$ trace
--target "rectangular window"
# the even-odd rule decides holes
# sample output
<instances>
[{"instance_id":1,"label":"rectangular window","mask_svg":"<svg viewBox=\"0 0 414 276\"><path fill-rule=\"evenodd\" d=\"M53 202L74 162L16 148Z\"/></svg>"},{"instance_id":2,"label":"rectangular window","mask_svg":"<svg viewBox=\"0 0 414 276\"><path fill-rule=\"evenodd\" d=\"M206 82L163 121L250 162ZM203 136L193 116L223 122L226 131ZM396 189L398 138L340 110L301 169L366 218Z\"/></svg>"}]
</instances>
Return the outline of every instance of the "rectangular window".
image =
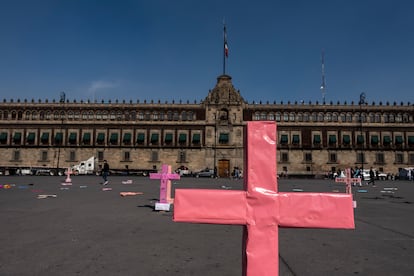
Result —
<instances>
[{"instance_id":1,"label":"rectangular window","mask_svg":"<svg viewBox=\"0 0 414 276\"><path fill-rule=\"evenodd\" d=\"M288 135L284 134L282 136L281 134L280 144L285 145L289 144L288 143Z\"/></svg>"},{"instance_id":2,"label":"rectangular window","mask_svg":"<svg viewBox=\"0 0 414 276\"><path fill-rule=\"evenodd\" d=\"M96 142L99 144L104 144L105 140L105 133L98 133Z\"/></svg>"},{"instance_id":3,"label":"rectangular window","mask_svg":"<svg viewBox=\"0 0 414 276\"><path fill-rule=\"evenodd\" d=\"M350 144L351 138L350 140L350 135L343 135L342 140L343 145L350 145Z\"/></svg>"},{"instance_id":4,"label":"rectangular window","mask_svg":"<svg viewBox=\"0 0 414 276\"><path fill-rule=\"evenodd\" d=\"M54 143L57 144L62 144L63 140L63 134L62 132L58 132L55 134Z\"/></svg>"},{"instance_id":5,"label":"rectangular window","mask_svg":"<svg viewBox=\"0 0 414 276\"><path fill-rule=\"evenodd\" d=\"M131 133L124 133L123 139L123 143L127 145L131 144Z\"/></svg>"},{"instance_id":6,"label":"rectangular window","mask_svg":"<svg viewBox=\"0 0 414 276\"><path fill-rule=\"evenodd\" d=\"M151 136L151 143L155 145L158 144L159 138L159 134L157 133L153 133Z\"/></svg>"},{"instance_id":7,"label":"rectangular window","mask_svg":"<svg viewBox=\"0 0 414 276\"><path fill-rule=\"evenodd\" d=\"M179 136L179 142L180 144L184 144L186 143L187 135L184 133L180 133Z\"/></svg>"},{"instance_id":8,"label":"rectangular window","mask_svg":"<svg viewBox=\"0 0 414 276\"><path fill-rule=\"evenodd\" d=\"M195 133L194 135L193 133L192 143L195 144L200 144L200 135L199 133Z\"/></svg>"},{"instance_id":9,"label":"rectangular window","mask_svg":"<svg viewBox=\"0 0 414 276\"><path fill-rule=\"evenodd\" d=\"M376 159L375 163L378 164L384 164L384 153L376 153Z\"/></svg>"},{"instance_id":10,"label":"rectangular window","mask_svg":"<svg viewBox=\"0 0 414 276\"><path fill-rule=\"evenodd\" d=\"M104 159L104 152L103 151L99 151L98 150L97 155L99 161L103 161Z\"/></svg>"},{"instance_id":11,"label":"rectangular window","mask_svg":"<svg viewBox=\"0 0 414 276\"><path fill-rule=\"evenodd\" d=\"M180 151L179 154L179 159L178 157L179 163L185 163L186 161L186 152L184 151Z\"/></svg>"},{"instance_id":12,"label":"rectangular window","mask_svg":"<svg viewBox=\"0 0 414 276\"><path fill-rule=\"evenodd\" d=\"M408 142L408 146L411 146L409 147L414 146L414 136L408 136L408 140L407 138Z\"/></svg>"},{"instance_id":13,"label":"rectangular window","mask_svg":"<svg viewBox=\"0 0 414 276\"><path fill-rule=\"evenodd\" d=\"M403 164L404 162L404 157L403 153L396 153L395 156L395 163L398 164Z\"/></svg>"},{"instance_id":14,"label":"rectangular window","mask_svg":"<svg viewBox=\"0 0 414 276\"><path fill-rule=\"evenodd\" d=\"M13 143L16 144L21 144L21 133L19 132L15 132L13 138Z\"/></svg>"},{"instance_id":15,"label":"rectangular window","mask_svg":"<svg viewBox=\"0 0 414 276\"><path fill-rule=\"evenodd\" d=\"M130 161L130 152L129 151L125 151L124 153L124 157L123 161Z\"/></svg>"},{"instance_id":16,"label":"rectangular window","mask_svg":"<svg viewBox=\"0 0 414 276\"><path fill-rule=\"evenodd\" d=\"M360 153L362 152L358 153L357 154L357 158L356 162L359 164L365 163L365 158L364 153Z\"/></svg>"},{"instance_id":17,"label":"rectangular window","mask_svg":"<svg viewBox=\"0 0 414 276\"><path fill-rule=\"evenodd\" d=\"M364 136L362 135L357 135L357 145L363 145L364 143Z\"/></svg>"},{"instance_id":18,"label":"rectangular window","mask_svg":"<svg viewBox=\"0 0 414 276\"><path fill-rule=\"evenodd\" d=\"M316 134L318 135L314 135L313 138L313 144L319 146L321 143L321 139L320 135Z\"/></svg>"},{"instance_id":19,"label":"rectangular window","mask_svg":"<svg viewBox=\"0 0 414 276\"><path fill-rule=\"evenodd\" d=\"M312 153L305 153L305 157L304 155L305 162L312 162Z\"/></svg>"},{"instance_id":20,"label":"rectangular window","mask_svg":"<svg viewBox=\"0 0 414 276\"><path fill-rule=\"evenodd\" d=\"M49 133L47 132L43 133L42 134L41 139L41 143L44 144L48 144L49 142Z\"/></svg>"},{"instance_id":21,"label":"rectangular window","mask_svg":"<svg viewBox=\"0 0 414 276\"><path fill-rule=\"evenodd\" d=\"M76 152L74 151L70 151L69 156L69 161L74 162L72 161L76 161Z\"/></svg>"},{"instance_id":22,"label":"rectangular window","mask_svg":"<svg viewBox=\"0 0 414 276\"><path fill-rule=\"evenodd\" d=\"M70 133L69 138L69 143L72 144L72 145L77 143L77 133Z\"/></svg>"},{"instance_id":23,"label":"rectangular window","mask_svg":"<svg viewBox=\"0 0 414 276\"><path fill-rule=\"evenodd\" d=\"M378 136L376 135L372 135L371 138L371 145L375 145L374 146L378 145L379 141Z\"/></svg>"},{"instance_id":24,"label":"rectangular window","mask_svg":"<svg viewBox=\"0 0 414 276\"><path fill-rule=\"evenodd\" d=\"M26 140L28 144L34 144L35 140L35 134L34 132L30 132L27 137L27 140Z\"/></svg>"},{"instance_id":25,"label":"rectangular window","mask_svg":"<svg viewBox=\"0 0 414 276\"><path fill-rule=\"evenodd\" d=\"M337 154L335 153L329 153L329 162L332 163L337 163Z\"/></svg>"},{"instance_id":26,"label":"rectangular window","mask_svg":"<svg viewBox=\"0 0 414 276\"><path fill-rule=\"evenodd\" d=\"M414 154L409 154L408 159L409 157L409 163L410 165L414 165Z\"/></svg>"},{"instance_id":27,"label":"rectangular window","mask_svg":"<svg viewBox=\"0 0 414 276\"><path fill-rule=\"evenodd\" d=\"M40 160L43 161L47 161L48 159L48 151L41 151L41 153Z\"/></svg>"},{"instance_id":28,"label":"rectangular window","mask_svg":"<svg viewBox=\"0 0 414 276\"><path fill-rule=\"evenodd\" d=\"M166 133L165 136L165 141L164 139L165 144L169 145L172 144L173 138L173 134L171 133Z\"/></svg>"},{"instance_id":29,"label":"rectangular window","mask_svg":"<svg viewBox=\"0 0 414 276\"><path fill-rule=\"evenodd\" d=\"M118 133L111 133L110 139L109 141L111 145L117 145L118 143Z\"/></svg>"},{"instance_id":30,"label":"rectangular window","mask_svg":"<svg viewBox=\"0 0 414 276\"><path fill-rule=\"evenodd\" d=\"M82 141L84 145L90 145L91 138L91 134L89 133L84 133Z\"/></svg>"},{"instance_id":31,"label":"rectangular window","mask_svg":"<svg viewBox=\"0 0 414 276\"><path fill-rule=\"evenodd\" d=\"M403 143L403 137L401 136L395 136L395 144L398 145L402 145Z\"/></svg>"},{"instance_id":32,"label":"rectangular window","mask_svg":"<svg viewBox=\"0 0 414 276\"><path fill-rule=\"evenodd\" d=\"M301 144L300 143L300 136L298 135L293 135L292 138L292 144L297 145Z\"/></svg>"},{"instance_id":33,"label":"rectangular window","mask_svg":"<svg viewBox=\"0 0 414 276\"><path fill-rule=\"evenodd\" d=\"M390 136L386 135L387 136L383 136L383 145L385 146L389 146L391 142L391 140Z\"/></svg>"},{"instance_id":34,"label":"rectangular window","mask_svg":"<svg viewBox=\"0 0 414 276\"><path fill-rule=\"evenodd\" d=\"M20 152L19 150L15 150L13 153L13 157L12 160L15 161L20 161Z\"/></svg>"},{"instance_id":35,"label":"rectangular window","mask_svg":"<svg viewBox=\"0 0 414 276\"><path fill-rule=\"evenodd\" d=\"M156 162L159 161L158 158L158 152L156 151L152 151L151 154L151 160L152 162Z\"/></svg>"},{"instance_id":36,"label":"rectangular window","mask_svg":"<svg viewBox=\"0 0 414 276\"><path fill-rule=\"evenodd\" d=\"M137 144L144 144L145 140L145 133L138 133L137 138Z\"/></svg>"},{"instance_id":37,"label":"rectangular window","mask_svg":"<svg viewBox=\"0 0 414 276\"><path fill-rule=\"evenodd\" d=\"M331 144L331 146L336 144L337 138L336 140L336 135L329 135L328 140L330 146Z\"/></svg>"},{"instance_id":38,"label":"rectangular window","mask_svg":"<svg viewBox=\"0 0 414 276\"><path fill-rule=\"evenodd\" d=\"M289 161L289 157L287 152L282 152L281 155L281 162L288 162Z\"/></svg>"},{"instance_id":39,"label":"rectangular window","mask_svg":"<svg viewBox=\"0 0 414 276\"><path fill-rule=\"evenodd\" d=\"M221 144L225 144L229 142L229 134L227 133L220 133L219 138L219 143Z\"/></svg>"}]
</instances>

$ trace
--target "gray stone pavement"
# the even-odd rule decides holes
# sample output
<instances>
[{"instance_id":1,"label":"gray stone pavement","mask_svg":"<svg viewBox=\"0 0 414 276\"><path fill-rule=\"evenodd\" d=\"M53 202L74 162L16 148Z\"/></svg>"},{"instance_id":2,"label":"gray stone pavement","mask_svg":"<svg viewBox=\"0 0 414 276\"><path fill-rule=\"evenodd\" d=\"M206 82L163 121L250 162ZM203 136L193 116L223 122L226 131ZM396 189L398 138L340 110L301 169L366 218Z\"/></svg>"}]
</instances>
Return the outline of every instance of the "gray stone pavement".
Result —
<instances>
[{"instance_id":1,"label":"gray stone pavement","mask_svg":"<svg viewBox=\"0 0 414 276\"><path fill-rule=\"evenodd\" d=\"M172 212L157 212L152 209L159 196L159 181L141 177L110 177L110 191L102 191L101 178L97 176L72 176L72 185L66 190L61 190L64 177L36 176L0 176L0 185L13 184L12 189L0 189L0 275L223 275L241 275L242 226L178 223L172 222ZM279 233L280 275L414 275L414 182L404 181L377 181L377 187L365 186L353 190L357 205L355 212L356 230L282 228ZM308 180L280 179L279 191L291 191L298 188L306 192L320 192L345 191L344 186L331 180ZM183 178L173 182L173 188L187 188L242 189L243 180ZM143 195L122 197L118 194L122 191L140 191ZM37 194L56 194L56 198L37 199ZM398 188L394 193L383 193L384 188ZM127 185L120 183L128 179L133 180L133 184Z\"/></svg>"}]
</instances>

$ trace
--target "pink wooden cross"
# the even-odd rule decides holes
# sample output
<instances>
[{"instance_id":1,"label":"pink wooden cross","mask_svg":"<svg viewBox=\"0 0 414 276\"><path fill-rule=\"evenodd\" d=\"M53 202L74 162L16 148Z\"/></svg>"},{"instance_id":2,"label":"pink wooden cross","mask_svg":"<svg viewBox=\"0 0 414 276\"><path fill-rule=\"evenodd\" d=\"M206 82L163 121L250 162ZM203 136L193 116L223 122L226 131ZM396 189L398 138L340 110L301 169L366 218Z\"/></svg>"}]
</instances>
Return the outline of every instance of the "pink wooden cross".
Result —
<instances>
[{"instance_id":1,"label":"pink wooden cross","mask_svg":"<svg viewBox=\"0 0 414 276\"><path fill-rule=\"evenodd\" d=\"M161 179L160 188L160 203L173 203L174 199L171 198L171 179L180 179L180 175L175 173L171 173L171 166L164 164L163 166L162 164L162 169L161 173L150 173L150 179Z\"/></svg>"},{"instance_id":2,"label":"pink wooden cross","mask_svg":"<svg viewBox=\"0 0 414 276\"><path fill-rule=\"evenodd\" d=\"M244 225L243 258L243 275L277 276L279 271L278 262L278 227L337 228L354 229L354 222L352 198L350 194L326 193L278 193L277 189L276 148L276 124L272 122L248 122L245 161L245 168L246 174L244 185L246 190L175 189L174 222L189 222Z\"/></svg>"},{"instance_id":3,"label":"pink wooden cross","mask_svg":"<svg viewBox=\"0 0 414 276\"><path fill-rule=\"evenodd\" d=\"M347 184L346 185L346 193L348 194L352 194L351 187L352 183L357 183L361 184L361 178L352 178L350 168L346 168L348 169L345 169L346 175L345 173L345 178L343 177L336 177L335 182L339 182Z\"/></svg>"}]
</instances>

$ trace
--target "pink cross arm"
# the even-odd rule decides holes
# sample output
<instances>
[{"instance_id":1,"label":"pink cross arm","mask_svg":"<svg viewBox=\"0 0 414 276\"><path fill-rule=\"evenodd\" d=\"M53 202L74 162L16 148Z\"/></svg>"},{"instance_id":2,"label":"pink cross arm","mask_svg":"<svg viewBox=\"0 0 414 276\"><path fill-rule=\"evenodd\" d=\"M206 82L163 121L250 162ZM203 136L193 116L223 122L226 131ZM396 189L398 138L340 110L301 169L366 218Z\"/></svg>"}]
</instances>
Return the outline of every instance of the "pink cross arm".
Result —
<instances>
[{"instance_id":1,"label":"pink cross arm","mask_svg":"<svg viewBox=\"0 0 414 276\"><path fill-rule=\"evenodd\" d=\"M329 228L354 229L354 216L352 196L347 194L329 193L278 193L279 201L279 225L283 227Z\"/></svg>"},{"instance_id":2,"label":"pink cross arm","mask_svg":"<svg viewBox=\"0 0 414 276\"><path fill-rule=\"evenodd\" d=\"M222 224L238 224L242 225L246 224L246 200L245 191L237 190L230 190L224 191L220 190L198 189L176 189L175 196L174 209L181 210L178 212L174 212L174 221L179 222L209 223Z\"/></svg>"}]
</instances>

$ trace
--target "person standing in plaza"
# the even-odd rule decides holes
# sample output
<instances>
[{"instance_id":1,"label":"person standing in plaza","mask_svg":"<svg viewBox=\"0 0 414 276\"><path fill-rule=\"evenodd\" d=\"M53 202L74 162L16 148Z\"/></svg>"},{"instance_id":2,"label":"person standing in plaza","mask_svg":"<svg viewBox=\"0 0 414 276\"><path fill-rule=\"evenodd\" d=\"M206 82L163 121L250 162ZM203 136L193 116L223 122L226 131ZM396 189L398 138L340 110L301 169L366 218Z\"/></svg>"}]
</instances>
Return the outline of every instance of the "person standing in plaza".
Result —
<instances>
[{"instance_id":1,"label":"person standing in plaza","mask_svg":"<svg viewBox=\"0 0 414 276\"><path fill-rule=\"evenodd\" d=\"M107 180L109 173L109 165L107 161L108 160L104 160L104 162L102 170L102 175L103 181L104 179L103 185L107 185L108 183L108 178Z\"/></svg>"},{"instance_id":2,"label":"person standing in plaza","mask_svg":"<svg viewBox=\"0 0 414 276\"><path fill-rule=\"evenodd\" d=\"M372 168L371 166L369 173L370 177L370 179L367 184L370 185L368 184L372 183L372 186L375 187L375 173L373 169Z\"/></svg>"}]
</instances>

